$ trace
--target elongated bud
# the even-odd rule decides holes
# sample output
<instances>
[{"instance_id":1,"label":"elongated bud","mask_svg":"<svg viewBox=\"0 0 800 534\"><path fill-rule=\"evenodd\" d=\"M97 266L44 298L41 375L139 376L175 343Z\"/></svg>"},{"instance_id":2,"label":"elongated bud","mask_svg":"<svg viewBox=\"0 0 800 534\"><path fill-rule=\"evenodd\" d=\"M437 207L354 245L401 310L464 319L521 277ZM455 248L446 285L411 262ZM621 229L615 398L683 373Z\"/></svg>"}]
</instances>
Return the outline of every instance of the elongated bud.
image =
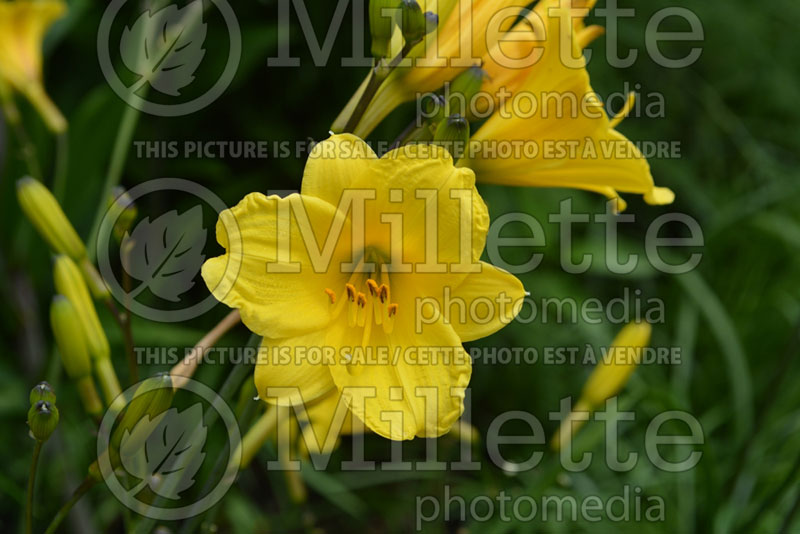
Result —
<instances>
[{"instance_id":1,"label":"elongated bud","mask_svg":"<svg viewBox=\"0 0 800 534\"><path fill-rule=\"evenodd\" d=\"M415 43L424 37L428 32L428 19L416 0L402 0L401 11L402 15L401 20L401 30L406 43Z\"/></svg>"},{"instance_id":2,"label":"elongated bud","mask_svg":"<svg viewBox=\"0 0 800 534\"><path fill-rule=\"evenodd\" d=\"M46 441L55 430L58 424L59 418L59 413L56 404L41 400L32 405L28 413L28 423L31 434L37 441Z\"/></svg>"},{"instance_id":3,"label":"elongated bud","mask_svg":"<svg viewBox=\"0 0 800 534\"><path fill-rule=\"evenodd\" d=\"M590 414L608 399L618 394L624 386L641 360L643 349L649 342L652 329L648 322L627 324L614 339L608 351L597 364L584 386L580 397L571 412L562 422L558 430L551 440L551 447L556 450L569 446L573 436L588 419Z\"/></svg>"},{"instance_id":4,"label":"elongated bud","mask_svg":"<svg viewBox=\"0 0 800 534\"><path fill-rule=\"evenodd\" d=\"M373 56L378 59L388 57L391 52L390 47L395 28L398 21L398 11L401 0L369 0L369 18L371 37L371 51Z\"/></svg>"},{"instance_id":5,"label":"elongated bud","mask_svg":"<svg viewBox=\"0 0 800 534\"><path fill-rule=\"evenodd\" d=\"M439 124L434 135L434 143L448 149L455 162L462 157L470 137L470 129L468 121L458 114L454 114Z\"/></svg>"},{"instance_id":6,"label":"elongated bud","mask_svg":"<svg viewBox=\"0 0 800 534\"><path fill-rule=\"evenodd\" d=\"M103 408L91 375L91 362L85 340L85 335L75 308L69 300L62 295L56 295L53 300L50 311L51 325L64 368L67 374L75 383L85 409L91 415L96 416L101 413Z\"/></svg>"},{"instance_id":7,"label":"elongated bud","mask_svg":"<svg viewBox=\"0 0 800 534\"><path fill-rule=\"evenodd\" d=\"M67 218L58 202L48 189L40 182L30 177L24 177L17 182L17 195L19 203L23 211L42 237L55 252L65 254L76 261L81 260L86 254L86 248L72 225Z\"/></svg>"},{"instance_id":8,"label":"elongated bud","mask_svg":"<svg viewBox=\"0 0 800 534\"><path fill-rule=\"evenodd\" d=\"M482 85L487 76L486 72L478 66L473 66L459 74L449 85L447 89L448 114L459 114L467 118L474 107L473 99L480 91Z\"/></svg>"},{"instance_id":9,"label":"elongated bud","mask_svg":"<svg viewBox=\"0 0 800 534\"><path fill-rule=\"evenodd\" d=\"M598 364L588 379L582 391L581 400L595 408L611 397L615 396L624 386L637 366L640 362L643 349L649 342L652 328L649 323L642 322L640 323L631 323L625 326L614 339L608 352Z\"/></svg>"},{"instance_id":10,"label":"elongated bud","mask_svg":"<svg viewBox=\"0 0 800 534\"><path fill-rule=\"evenodd\" d=\"M84 332L76 311L74 307L68 299L62 295L56 295L52 302L50 312L51 327L59 350L64 368L67 374L71 379L76 380L91 374L91 363L84 338Z\"/></svg>"},{"instance_id":11,"label":"elongated bud","mask_svg":"<svg viewBox=\"0 0 800 534\"><path fill-rule=\"evenodd\" d=\"M30 404L33 405L39 401L46 401L55 404L56 400L56 396L54 391L49 383L43 380L32 389L29 396Z\"/></svg>"},{"instance_id":12,"label":"elongated bud","mask_svg":"<svg viewBox=\"0 0 800 534\"><path fill-rule=\"evenodd\" d=\"M137 207L124 188L117 186L112 191L108 203L109 216L115 221L112 232L115 239L120 242L125 234L131 228L137 217L138 213Z\"/></svg>"},{"instance_id":13,"label":"elongated bud","mask_svg":"<svg viewBox=\"0 0 800 534\"><path fill-rule=\"evenodd\" d=\"M90 356L96 360L110 358L110 348L107 338L99 320L95 307L84 279L79 268L68 256L60 255L55 258L54 269L54 279L56 290L67 298L73 306L83 330Z\"/></svg>"}]
</instances>

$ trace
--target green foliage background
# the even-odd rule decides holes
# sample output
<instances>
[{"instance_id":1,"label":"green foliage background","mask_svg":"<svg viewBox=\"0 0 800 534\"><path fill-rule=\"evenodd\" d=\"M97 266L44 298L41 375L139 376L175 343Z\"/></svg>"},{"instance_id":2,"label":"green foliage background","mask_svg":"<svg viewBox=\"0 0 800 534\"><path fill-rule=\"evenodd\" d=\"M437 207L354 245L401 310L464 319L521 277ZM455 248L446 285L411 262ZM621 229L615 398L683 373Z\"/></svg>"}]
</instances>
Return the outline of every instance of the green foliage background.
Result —
<instances>
[{"instance_id":1,"label":"green foliage background","mask_svg":"<svg viewBox=\"0 0 800 534\"><path fill-rule=\"evenodd\" d=\"M199 530L226 532L408 532L414 528L415 498L420 495L441 496L446 483L452 495L550 495L612 497L628 485L666 500L663 523L563 522L504 523L498 515L486 522L436 522L425 526L429 532L759 532L800 532L800 519L790 523L800 501L800 401L797 329L800 319L800 170L800 55L795 28L800 6L795 0L684 2L702 20L706 36L701 59L689 68L672 70L658 66L644 53L645 25L651 14L678 1L625 2L623 7L636 7L636 17L619 21L621 49L639 48L639 59L628 70L611 69L602 58L605 37L592 44L595 56L589 67L594 87L602 96L640 82L642 93L661 92L666 101L665 118L628 118L619 129L633 140L680 141L681 159L650 160L657 183L677 192L675 205L655 208L628 196L636 222L623 225L622 251L642 254L647 223L668 210L688 213L700 221L706 239L700 268L679 277L660 274L645 265L625 277L608 274L598 257L589 273L570 276L559 267L557 227L545 223L562 198L573 197L576 209L602 213L602 198L571 191L481 188L494 218L510 211L528 212L546 225L548 247L541 267L521 278L534 297L613 298L640 288L642 301L664 299L664 323L655 325L653 346L681 347L682 364L641 366L620 398L620 404L636 412L637 421L623 425L620 450L638 452L641 460L631 472L617 473L604 466L601 425L589 424L581 434L578 447L596 453L588 471L560 476L550 455L534 470L509 477L491 463L482 444L474 452L484 467L476 472L339 473L336 469L307 475L311 493L305 505L291 504L283 477L264 468L275 451L268 446ZM47 444L38 482L36 523L42 528L83 476L94 448L93 430L55 358L46 314L53 291L49 251L19 212L14 182L25 173L16 137L2 122L0 126L0 297L0 419L4 435L0 443L0 531L18 533L31 450L25 423L29 388L45 377L56 386L63 421L55 438ZM134 141L324 139L331 122L365 74L365 69L342 68L338 61L352 52L350 11L326 66L314 66L294 15L291 50L302 59L299 69L266 68L278 45L277 1L266 0L234 4L243 39L243 57L232 86L211 106L183 118L139 117ZM67 166L62 181L64 209L82 236L89 234L125 104L108 87L97 64L96 35L104 5L86 0L71 0L68 17L55 26L46 43L46 87L70 122ZM580 364L544 365L476 365L472 381L472 422L484 434L494 417L508 410L530 410L551 434L556 425L547 418L564 396L577 395L591 368ZM121 183L128 188L156 177L174 176L198 181L232 205L248 192L299 188L304 159L139 159L131 146ZM701 463L690 472L673 474L657 470L645 457L644 434L651 418L666 410L686 410L699 419L705 434ZM475 346L560 346L607 345L619 327L613 324L546 323L514 324ZM141 346L192 345L228 311L221 305L198 319L182 324L160 324L134 319L135 342ZM76 532L122 532L120 506L105 488L97 488L82 503L66 528ZM31 110L21 105L48 184L53 185L56 145ZM583 251L603 251L602 225L578 225L575 258ZM408 106L393 114L372 137L392 140L413 113ZM224 62L228 38L212 23L206 49L210 62ZM335 1L307 3L319 36L335 11ZM120 335L104 309L100 311L112 342L118 373L127 376ZM217 387L230 370L213 365L199 370L199 380ZM389 444L372 435L366 441L371 458L389 458ZM512 446L502 450L508 459L523 460L541 446ZM458 459L458 444L443 437L438 454L442 460ZM424 458L424 441L405 445L407 458ZM674 43L664 51L678 58L698 43ZM241 327L225 337L224 344L245 343L248 333ZM151 202L139 206L141 217L164 208ZM347 456L348 439L331 463Z\"/></svg>"}]
</instances>

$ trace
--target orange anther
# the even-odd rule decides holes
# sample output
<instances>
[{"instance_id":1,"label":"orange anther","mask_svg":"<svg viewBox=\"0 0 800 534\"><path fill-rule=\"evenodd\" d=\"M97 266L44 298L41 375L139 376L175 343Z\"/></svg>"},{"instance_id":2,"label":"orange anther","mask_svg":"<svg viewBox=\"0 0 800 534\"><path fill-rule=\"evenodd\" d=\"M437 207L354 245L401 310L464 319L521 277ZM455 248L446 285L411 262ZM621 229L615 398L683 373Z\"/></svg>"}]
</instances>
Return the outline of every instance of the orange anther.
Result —
<instances>
[{"instance_id":1,"label":"orange anther","mask_svg":"<svg viewBox=\"0 0 800 534\"><path fill-rule=\"evenodd\" d=\"M362 308L366 306L367 302L365 294L361 292L360 291L357 295L357 304Z\"/></svg>"},{"instance_id":2,"label":"orange anther","mask_svg":"<svg viewBox=\"0 0 800 534\"><path fill-rule=\"evenodd\" d=\"M328 296L330 300L331 304L334 304L336 300L336 296L334 292L330 289L328 288L323 289Z\"/></svg>"},{"instance_id":3,"label":"orange anther","mask_svg":"<svg viewBox=\"0 0 800 534\"><path fill-rule=\"evenodd\" d=\"M392 317L396 315L398 310L398 305L397 303L393 303L389 305L387 310L389 318L390 317Z\"/></svg>"},{"instance_id":4,"label":"orange anther","mask_svg":"<svg viewBox=\"0 0 800 534\"><path fill-rule=\"evenodd\" d=\"M369 289L371 296L376 296L378 292L378 284L372 279L368 279L367 281L367 285Z\"/></svg>"},{"instance_id":5,"label":"orange anther","mask_svg":"<svg viewBox=\"0 0 800 534\"><path fill-rule=\"evenodd\" d=\"M347 296L350 301L353 302L355 301L356 293L355 287L352 284L348 283L345 285Z\"/></svg>"}]
</instances>

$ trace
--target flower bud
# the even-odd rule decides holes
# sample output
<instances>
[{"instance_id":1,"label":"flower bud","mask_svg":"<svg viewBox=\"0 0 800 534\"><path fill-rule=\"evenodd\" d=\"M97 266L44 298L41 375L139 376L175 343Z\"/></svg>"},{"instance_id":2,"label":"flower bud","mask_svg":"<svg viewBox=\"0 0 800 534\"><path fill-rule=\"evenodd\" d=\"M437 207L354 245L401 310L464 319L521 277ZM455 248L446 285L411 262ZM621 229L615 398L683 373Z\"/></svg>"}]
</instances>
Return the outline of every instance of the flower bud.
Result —
<instances>
[{"instance_id":1,"label":"flower bud","mask_svg":"<svg viewBox=\"0 0 800 534\"><path fill-rule=\"evenodd\" d=\"M454 114L439 124L434 135L434 143L447 149L453 157L454 161L458 161L462 156L469 140L470 134L470 129L468 121L458 114Z\"/></svg>"},{"instance_id":2,"label":"flower bud","mask_svg":"<svg viewBox=\"0 0 800 534\"><path fill-rule=\"evenodd\" d=\"M401 0L369 0L369 20L371 36L371 47L372 55L378 59L388 57L391 52L390 47L398 17L398 11Z\"/></svg>"},{"instance_id":3,"label":"flower bud","mask_svg":"<svg viewBox=\"0 0 800 534\"><path fill-rule=\"evenodd\" d=\"M44 401L49 402L54 405L56 401L56 396L54 391L49 383L43 380L32 389L29 396L30 404L33 405L39 401Z\"/></svg>"},{"instance_id":4,"label":"flower bud","mask_svg":"<svg viewBox=\"0 0 800 534\"><path fill-rule=\"evenodd\" d=\"M76 380L91 373L91 364L84 337L84 333L74 307L68 299L62 295L56 295L52 302L50 310L51 325L65 371L71 379Z\"/></svg>"},{"instance_id":5,"label":"flower bud","mask_svg":"<svg viewBox=\"0 0 800 534\"><path fill-rule=\"evenodd\" d=\"M112 189L108 202L109 217L115 221L112 232L115 239L120 243L126 232L131 228L137 217L138 213L138 209L124 188L118 186Z\"/></svg>"},{"instance_id":6,"label":"flower bud","mask_svg":"<svg viewBox=\"0 0 800 534\"><path fill-rule=\"evenodd\" d=\"M401 7L401 30L406 43L414 43L422 39L428 32L428 18L416 0L402 0Z\"/></svg>"},{"instance_id":7,"label":"flower bud","mask_svg":"<svg viewBox=\"0 0 800 534\"><path fill-rule=\"evenodd\" d=\"M617 394L622 389L641 360L642 350L649 343L651 332L651 324L644 322L626 324L613 341L608 353L598 363L585 384L580 399L595 408Z\"/></svg>"},{"instance_id":8,"label":"flower bud","mask_svg":"<svg viewBox=\"0 0 800 534\"><path fill-rule=\"evenodd\" d=\"M446 88L448 111L449 114L459 114L466 118L473 107L472 101L479 92L483 83L487 76L486 72L478 66L473 66L459 74Z\"/></svg>"},{"instance_id":9,"label":"flower bud","mask_svg":"<svg viewBox=\"0 0 800 534\"><path fill-rule=\"evenodd\" d=\"M28 413L28 423L31 434L37 441L46 441L57 427L59 419L59 413L55 404L41 400L32 405Z\"/></svg>"},{"instance_id":10,"label":"flower bud","mask_svg":"<svg viewBox=\"0 0 800 534\"><path fill-rule=\"evenodd\" d=\"M107 359L110 355L110 346L98 316L84 279L78 266L68 257L64 255L60 255L55 258L54 271L54 279L57 292L65 296L73 306L83 330L89 353L94 360Z\"/></svg>"},{"instance_id":11,"label":"flower bud","mask_svg":"<svg viewBox=\"0 0 800 534\"><path fill-rule=\"evenodd\" d=\"M25 177L17 181L17 197L22 210L37 230L41 236L55 252L66 255L76 261L81 260L86 254L86 249L74 228L67 218L58 202L49 190L41 182L30 177Z\"/></svg>"}]
</instances>

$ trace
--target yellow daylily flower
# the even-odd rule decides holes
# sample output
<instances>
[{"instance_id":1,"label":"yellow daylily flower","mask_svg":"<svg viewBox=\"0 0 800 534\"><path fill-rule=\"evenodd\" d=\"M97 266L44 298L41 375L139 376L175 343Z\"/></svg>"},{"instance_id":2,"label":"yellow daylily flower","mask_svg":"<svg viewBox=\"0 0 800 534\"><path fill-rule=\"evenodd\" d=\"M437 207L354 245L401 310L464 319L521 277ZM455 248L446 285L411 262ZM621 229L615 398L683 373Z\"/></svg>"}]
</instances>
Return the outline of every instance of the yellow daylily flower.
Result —
<instances>
[{"instance_id":1,"label":"yellow daylily flower","mask_svg":"<svg viewBox=\"0 0 800 534\"><path fill-rule=\"evenodd\" d=\"M483 67L488 74L482 90L494 95L511 95L496 101L497 110L479 129L472 138L469 161L458 162L474 169L480 182L517 186L558 187L576 188L601 193L612 199L619 199L618 192L642 194L648 204L669 204L675 196L669 188L655 187L648 163L638 148L614 128L628 111L632 102L615 119L609 119L600 100L590 85L581 46L599 33L594 27L584 27L581 16L571 15L574 23L565 27L559 21L570 15L567 9L554 7L559 2L543 2L513 29L519 40L498 43L484 58ZM524 69L519 66L526 61L535 63ZM620 199L619 209L625 209Z\"/></svg>"},{"instance_id":2,"label":"yellow daylily flower","mask_svg":"<svg viewBox=\"0 0 800 534\"><path fill-rule=\"evenodd\" d=\"M456 167L446 150L429 144L400 147L379 158L359 137L338 134L314 147L304 171L301 193L282 198L254 193L220 215L216 236L227 254L206 261L201 272L216 299L241 311L242 321L255 333L264 337L254 378L261 398L282 405L312 401L337 389L349 409L373 431L391 439L438 436L448 431L463 411L463 396L471 375L471 361L460 343L491 334L515 318L525 292L517 278L480 260L489 226L488 212L474 185L474 172ZM445 309L455 300L467 311L476 301L483 307L480 316ZM274 393L281 388L293 388L287 393ZM238 228L233 237L225 229Z\"/></svg>"},{"instance_id":3,"label":"yellow daylily flower","mask_svg":"<svg viewBox=\"0 0 800 534\"><path fill-rule=\"evenodd\" d=\"M553 437L551 444L555 450L564 447L587 419L585 415L595 410L608 399L618 394L625 385L641 360L643 349L649 344L652 328L648 322L626 324L614 339L607 353L598 363L585 383L578 401L569 415L562 422L558 431ZM581 418L576 414L584 414Z\"/></svg>"},{"instance_id":4,"label":"yellow daylily flower","mask_svg":"<svg viewBox=\"0 0 800 534\"><path fill-rule=\"evenodd\" d=\"M423 10L435 13L438 17L438 26L410 51L404 63L390 74L379 88L354 131L355 136L365 137L393 110L402 103L414 100L419 94L437 90L464 70L468 68L502 37L514 19L530 1L524 0L427 0L419 2ZM367 85L367 77L330 128L334 131L342 131Z\"/></svg>"},{"instance_id":5,"label":"yellow daylily flower","mask_svg":"<svg viewBox=\"0 0 800 534\"><path fill-rule=\"evenodd\" d=\"M45 33L54 21L61 17L66 11L66 4L59 0L16 0L9 2L0 2L0 83L6 83L18 91L27 98L40 114L50 129L55 132L61 132L66 129L67 123L63 116L45 92L43 85L41 48Z\"/></svg>"}]
</instances>

